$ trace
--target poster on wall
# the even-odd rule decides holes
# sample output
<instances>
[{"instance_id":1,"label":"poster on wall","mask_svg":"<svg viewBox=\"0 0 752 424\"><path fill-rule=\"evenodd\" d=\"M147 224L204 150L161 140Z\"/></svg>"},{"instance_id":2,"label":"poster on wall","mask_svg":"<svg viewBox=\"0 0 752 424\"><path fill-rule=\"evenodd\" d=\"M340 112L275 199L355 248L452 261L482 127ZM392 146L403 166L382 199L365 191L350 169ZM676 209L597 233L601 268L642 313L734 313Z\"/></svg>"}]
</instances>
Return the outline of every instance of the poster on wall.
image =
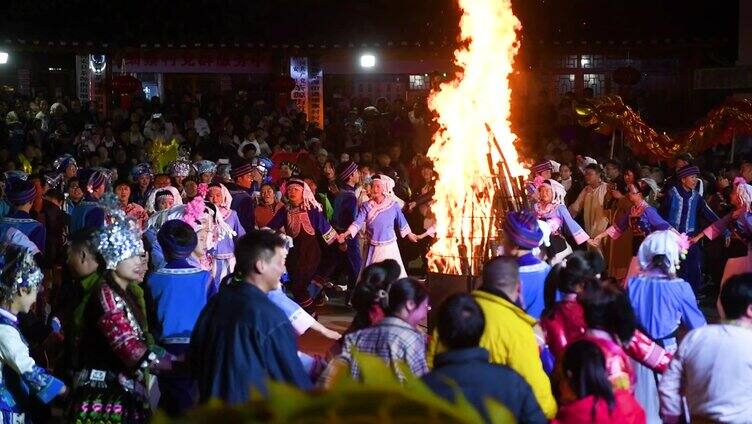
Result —
<instances>
[{"instance_id":1,"label":"poster on wall","mask_svg":"<svg viewBox=\"0 0 752 424\"><path fill-rule=\"evenodd\" d=\"M82 101L86 101L90 100L90 76L89 55L76 55L75 58L76 62L75 66L76 74L76 97Z\"/></svg>"},{"instance_id":2,"label":"poster on wall","mask_svg":"<svg viewBox=\"0 0 752 424\"><path fill-rule=\"evenodd\" d=\"M290 62L290 75L293 80L295 85L291 92L291 98L298 110L307 113L308 103L308 61L307 57L291 57Z\"/></svg>"}]
</instances>

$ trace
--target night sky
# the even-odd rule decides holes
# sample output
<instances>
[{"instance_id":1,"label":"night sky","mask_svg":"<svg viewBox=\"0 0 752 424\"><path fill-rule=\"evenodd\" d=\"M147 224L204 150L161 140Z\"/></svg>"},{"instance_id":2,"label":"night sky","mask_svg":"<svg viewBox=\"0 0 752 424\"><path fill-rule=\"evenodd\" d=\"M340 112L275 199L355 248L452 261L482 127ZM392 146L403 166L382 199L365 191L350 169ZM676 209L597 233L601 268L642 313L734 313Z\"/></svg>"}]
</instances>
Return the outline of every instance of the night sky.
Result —
<instances>
[{"instance_id":1,"label":"night sky","mask_svg":"<svg viewBox=\"0 0 752 424\"><path fill-rule=\"evenodd\" d=\"M0 7L0 37L5 38L107 42L119 45L161 42L244 42L337 44L396 41L415 41L454 42L457 33L458 10L453 0L276 0L272 1L224 0L129 1L121 0L5 0ZM738 0L689 2L654 0L513 0L514 7L524 26L523 35L528 40L560 41L577 40L643 40L671 38L727 38L731 44L736 42Z\"/></svg>"}]
</instances>

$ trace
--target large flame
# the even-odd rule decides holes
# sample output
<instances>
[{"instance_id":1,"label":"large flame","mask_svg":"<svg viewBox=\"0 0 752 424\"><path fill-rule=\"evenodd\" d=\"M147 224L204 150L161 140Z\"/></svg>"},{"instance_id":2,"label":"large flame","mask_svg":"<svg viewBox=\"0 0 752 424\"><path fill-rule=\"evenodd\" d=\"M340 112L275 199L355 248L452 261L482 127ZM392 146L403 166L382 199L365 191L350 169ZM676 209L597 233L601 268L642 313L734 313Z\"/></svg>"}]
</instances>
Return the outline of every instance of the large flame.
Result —
<instances>
[{"instance_id":1,"label":"large flame","mask_svg":"<svg viewBox=\"0 0 752 424\"><path fill-rule=\"evenodd\" d=\"M429 267L432 271L453 274L477 271L476 260L486 249L489 236L493 235L492 204L496 190L489 163L505 162L512 177L524 176L527 172L519 160L513 143L516 138L509 125L511 92L508 77L513 71L514 58L519 48L516 31L521 28L520 22L513 13L510 0L458 0L463 12L460 23L462 47L455 51L455 63L460 69L453 81L443 84L429 97L429 107L437 113L440 129L433 135L433 142L428 152L438 174L433 210L436 216L437 240L428 254ZM493 141L494 137L501 148L501 154ZM506 185L510 193L512 185Z\"/></svg>"}]
</instances>

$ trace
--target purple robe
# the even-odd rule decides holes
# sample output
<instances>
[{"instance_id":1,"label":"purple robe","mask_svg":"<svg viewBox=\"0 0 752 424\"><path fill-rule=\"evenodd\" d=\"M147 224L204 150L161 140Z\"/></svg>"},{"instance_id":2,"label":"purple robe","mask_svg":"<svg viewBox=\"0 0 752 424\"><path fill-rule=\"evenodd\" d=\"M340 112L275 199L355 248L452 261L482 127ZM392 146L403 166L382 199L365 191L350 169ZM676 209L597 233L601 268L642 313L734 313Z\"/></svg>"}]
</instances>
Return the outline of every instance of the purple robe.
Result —
<instances>
[{"instance_id":1,"label":"purple robe","mask_svg":"<svg viewBox=\"0 0 752 424\"><path fill-rule=\"evenodd\" d=\"M633 239L633 255L635 255L639 246L646 237L653 232L672 229L670 224L662 218L654 207L650 206L646 206L640 215L633 216L631 212L624 214L617 218L613 225L611 225L605 232L613 239L618 239L623 233L629 229L632 231Z\"/></svg>"}]
</instances>

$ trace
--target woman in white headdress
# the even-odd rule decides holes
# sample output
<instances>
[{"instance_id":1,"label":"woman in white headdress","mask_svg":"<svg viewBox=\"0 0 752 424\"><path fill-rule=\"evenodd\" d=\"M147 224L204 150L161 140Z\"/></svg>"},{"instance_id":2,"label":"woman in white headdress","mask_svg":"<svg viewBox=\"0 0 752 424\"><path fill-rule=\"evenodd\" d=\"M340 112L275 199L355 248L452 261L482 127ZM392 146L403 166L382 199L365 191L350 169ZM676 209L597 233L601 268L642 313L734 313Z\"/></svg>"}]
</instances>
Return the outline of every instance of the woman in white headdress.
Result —
<instances>
[{"instance_id":1,"label":"woman in white headdress","mask_svg":"<svg viewBox=\"0 0 752 424\"><path fill-rule=\"evenodd\" d=\"M400 278L407 276L401 257L397 243L397 236L395 232L395 225L399 228L400 236L416 243L421 238L425 237L428 233L417 236L412 231L393 192L395 182L390 177L379 174L372 178L371 198L360 207L355 220L345 232L339 234L338 240L341 244L348 237L354 237L361 228L365 227L365 237L366 253L363 257L363 268L373 263L382 261L386 259L392 259L398 262L401 269Z\"/></svg>"},{"instance_id":2,"label":"woman in white headdress","mask_svg":"<svg viewBox=\"0 0 752 424\"><path fill-rule=\"evenodd\" d=\"M232 197L228 189L222 184L215 183L210 185L206 196L206 200L215 206L221 218L228 226L232 231L232 233L227 233L217 243L214 254L215 264L215 271L213 277L214 281L214 285L218 287L221 282L225 277L233 272L235 267L234 242L238 238L244 235L245 231L239 220L237 213L230 208Z\"/></svg>"},{"instance_id":3,"label":"woman in white headdress","mask_svg":"<svg viewBox=\"0 0 752 424\"><path fill-rule=\"evenodd\" d=\"M572 253L572 249L567 242L564 236L565 229L578 245L587 241L590 237L571 216L564 202L566 191L561 183L552 179L534 181L539 200L533 206L537 219L546 222L550 228L549 246L547 255L551 265L555 265Z\"/></svg>"},{"instance_id":4,"label":"woman in white headdress","mask_svg":"<svg viewBox=\"0 0 752 424\"><path fill-rule=\"evenodd\" d=\"M640 246L637 255L641 270L640 274L630 279L627 289L630 301L640 328L667 351L671 353L675 352L677 347L676 337L680 323L689 330L705 325L706 321L703 314L699 309L692 289L688 282L676 276L684 252L688 249L689 243L685 236L679 235L675 230L663 230L653 232L646 237ZM657 379L653 371L633 360L637 377L635 396L645 411L648 422L660 422L658 393L656 385Z\"/></svg>"},{"instance_id":5,"label":"woman in white headdress","mask_svg":"<svg viewBox=\"0 0 752 424\"><path fill-rule=\"evenodd\" d=\"M178 189L172 186L167 186L162 188L154 190L148 196L145 207L147 214L152 215L157 212L172 208L173 206L182 205L182 198Z\"/></svg>"},{"instance_id":6,"label":"woman in white headdress","mask_svg":"<svg viewBox=\"0 0 752 424\"><path fill-rule=\"evenodd\" d=\"M166 263L160 246L156 238L158 230L166 222L172 219L182 219L193 227L198 236L198 245L193 254L186 259L193 266L209 271L213 273L215 269L214 259L213 255L218 242L226 236L232 237L234 232L223 219L221 214L215 206L203 200L208 190L206 183L200 183L198 189L199 194L190 203L174 206L169 209L158 212L150 217L144 235L151 244L151 264L154 269L161 269ZM207 290L210 295L215 294L218 288L213 285Z\"/></svg>"}]
</instances>

